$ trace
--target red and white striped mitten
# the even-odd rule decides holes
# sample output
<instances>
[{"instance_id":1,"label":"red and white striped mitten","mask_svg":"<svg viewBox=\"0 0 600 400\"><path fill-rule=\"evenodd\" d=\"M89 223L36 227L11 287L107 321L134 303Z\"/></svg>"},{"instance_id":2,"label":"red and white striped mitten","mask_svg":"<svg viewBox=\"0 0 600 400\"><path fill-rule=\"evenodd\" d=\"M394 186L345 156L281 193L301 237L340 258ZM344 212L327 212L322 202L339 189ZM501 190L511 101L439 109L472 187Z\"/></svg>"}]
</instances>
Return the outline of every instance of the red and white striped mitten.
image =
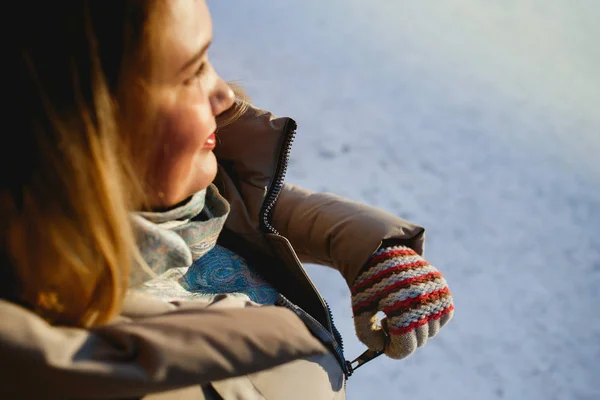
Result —
<instances>
[{"instance_id":1,"label":"red and white striped mitten","mask_svg":"<svg viewBox=\"0 0 600 400\"><path fill-rule=\"evenodd\" d=\"M357 277L351 290L353 311L357 336L369 349L377 351L383 350L389 358L400 359L404 358L426 343L427 339L436 335L441 327L445 325L452 318L454 309L452 296L445 280L439 271L410 248L403 246L383 247L371 257L362 273ZM377 312L383 312L387 317L378 325Z\"/></svg>"}]
</instances>

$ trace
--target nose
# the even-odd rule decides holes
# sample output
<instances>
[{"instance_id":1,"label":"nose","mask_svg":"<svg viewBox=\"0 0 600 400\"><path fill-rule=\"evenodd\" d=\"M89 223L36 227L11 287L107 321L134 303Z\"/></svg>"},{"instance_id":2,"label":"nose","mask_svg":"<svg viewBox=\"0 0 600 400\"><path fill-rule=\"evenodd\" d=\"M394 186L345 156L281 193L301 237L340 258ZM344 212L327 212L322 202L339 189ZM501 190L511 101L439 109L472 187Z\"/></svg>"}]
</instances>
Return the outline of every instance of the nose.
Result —
<instances>
[{"instance_id":1,"label":"nose","mask_svg":"<svg viewBox=\"0 0 600 400\"><path fill-rule=\"evenodd\" d=\"M210 101L212 109L213 114L215 117L219 115L230 108L234 103L235 99L235 95L233 91L230 86L219 77L212 96L210 97Z\"/></svg>"}]
</instances>

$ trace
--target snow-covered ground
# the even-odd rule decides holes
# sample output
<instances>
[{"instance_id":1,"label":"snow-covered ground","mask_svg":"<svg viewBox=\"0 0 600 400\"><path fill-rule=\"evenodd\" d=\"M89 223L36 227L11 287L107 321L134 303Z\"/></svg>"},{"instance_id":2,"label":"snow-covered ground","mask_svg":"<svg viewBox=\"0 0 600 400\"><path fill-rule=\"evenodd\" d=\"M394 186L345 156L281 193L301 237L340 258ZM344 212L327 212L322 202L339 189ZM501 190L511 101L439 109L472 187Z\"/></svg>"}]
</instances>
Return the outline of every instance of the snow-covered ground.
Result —
<instances>
[{"instance_id":1,"label":"snow-covered ground","mask_svg":"<svg viewBox=\"0 0 600 400\"><path fill-rule=\"evenodd\" d=\"M287 180L315 190L329 191L386 209L428 228L427 259L443 271L455 296L456 318L423 348L402 362L380 358L357 372L348 383L348 399L396 398L401 399L552 399L585 400L600 399L600 150L600 7L596 0L521 0L501 1L449 0L426 1L344 0L272 0L232 1L209 0L215 26L215 42L211 52L218 71L227 79L239 80L258 106L293 117L300 125ZM346 338L348 358L365 349L354 337L348 289L336 272L319 266L308 266L309 272L333 307L339 327Z\"/></svg>"}]
</instances>

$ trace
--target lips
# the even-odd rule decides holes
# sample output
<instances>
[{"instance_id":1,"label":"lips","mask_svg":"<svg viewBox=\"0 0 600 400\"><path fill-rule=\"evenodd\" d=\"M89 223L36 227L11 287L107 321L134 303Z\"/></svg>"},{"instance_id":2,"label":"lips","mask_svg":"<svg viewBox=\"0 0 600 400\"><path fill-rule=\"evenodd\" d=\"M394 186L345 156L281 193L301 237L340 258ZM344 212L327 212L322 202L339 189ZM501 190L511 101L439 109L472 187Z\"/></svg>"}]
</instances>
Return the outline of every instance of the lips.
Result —
<instances>
[{"instance_id":1,"label":"lips","mask_svg":"<svg viewBox=\"0 0 600 400\"><path fill-rule=\"evenodd\" d=\"M213 132L207 139L203 147L203 148L211 150L215 148L216 146L216 137L214 133Z\"/></svg>"}]
</instances>

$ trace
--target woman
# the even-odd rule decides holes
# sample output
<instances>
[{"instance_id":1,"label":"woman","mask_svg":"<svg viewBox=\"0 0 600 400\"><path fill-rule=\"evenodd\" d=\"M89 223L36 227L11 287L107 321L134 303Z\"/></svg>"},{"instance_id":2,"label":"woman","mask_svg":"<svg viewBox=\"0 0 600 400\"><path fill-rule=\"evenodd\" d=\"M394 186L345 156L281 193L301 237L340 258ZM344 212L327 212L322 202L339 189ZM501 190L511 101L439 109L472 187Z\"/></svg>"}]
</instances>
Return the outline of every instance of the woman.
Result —
<instances>
[{"instance_id":1,"label":"woman","mask_svg":"<svg viewBox=\"0 0 600 400\"><path fill-rule=\"evenodd\" d=\"M344 398L344 381L352 373L327 306L301 267L300 260L338 268L352 290L357 335L374 352L400 359L412 353L452 318L452 298L440 273L421 258L423 229L382 211L328 194L313 193L282 182L296 122L252 108L235 96L213 69L206 54L212 35L210 16L203 0L101 2L88 0L31 4L17 4L11 15L5 91L12 104L2 113L7 127L15 127L9 145L0 150L1 257L0 312L3 322L0 328L0 392L12 398L267 398ZM376 312L387 313L383 328L377 325Z\"/></svg>"}]
</instances>

